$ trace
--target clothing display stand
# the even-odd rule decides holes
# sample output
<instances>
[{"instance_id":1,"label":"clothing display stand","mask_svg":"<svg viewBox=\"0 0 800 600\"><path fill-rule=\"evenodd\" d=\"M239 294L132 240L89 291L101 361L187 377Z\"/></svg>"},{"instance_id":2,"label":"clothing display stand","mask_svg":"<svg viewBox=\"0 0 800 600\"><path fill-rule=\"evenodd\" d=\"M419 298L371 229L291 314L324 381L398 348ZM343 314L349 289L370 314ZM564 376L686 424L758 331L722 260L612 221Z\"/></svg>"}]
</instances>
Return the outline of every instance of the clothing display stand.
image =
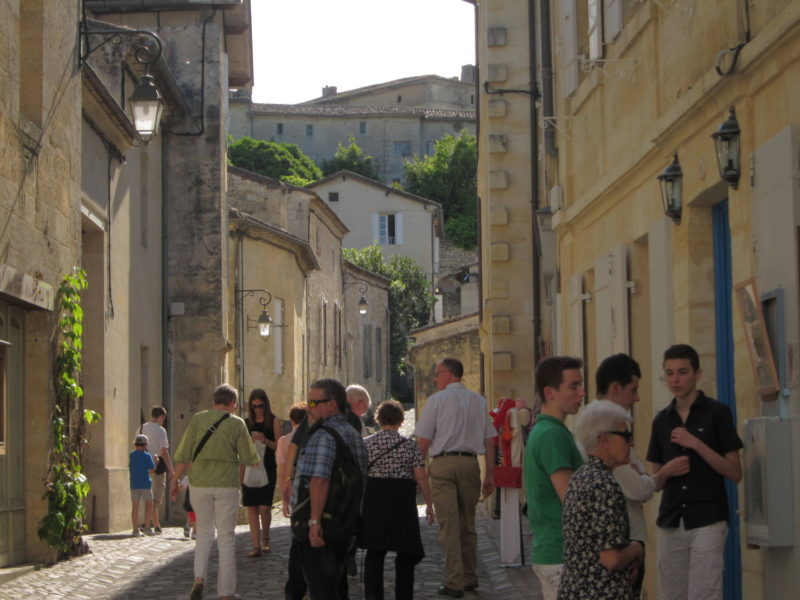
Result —
<instances>
[{"instance_id":1,"label":"clothing display stand","mask_svg":"<svg viewBox=\"0 0 800 600\"><path fill-rule=\"evenodd\" d=\"M520 490L516 488L501 488L500 499L500 567L516 567L523 566L520 512Z\"/></svg>"}]
</instances>

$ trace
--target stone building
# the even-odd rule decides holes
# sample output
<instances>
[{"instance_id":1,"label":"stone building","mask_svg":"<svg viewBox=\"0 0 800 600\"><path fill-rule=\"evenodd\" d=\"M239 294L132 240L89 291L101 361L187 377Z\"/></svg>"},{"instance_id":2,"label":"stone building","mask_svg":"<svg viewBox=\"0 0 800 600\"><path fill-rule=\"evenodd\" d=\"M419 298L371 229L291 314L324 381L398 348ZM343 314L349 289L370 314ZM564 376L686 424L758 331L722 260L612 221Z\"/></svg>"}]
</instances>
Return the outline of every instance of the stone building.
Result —
<instances>
[{"instance_id":1,"label":"stone building","mask_svg":"<svg viewBox=\"0 0 800 600\"><path fill-rule=\"evenodd\" d=\"M4 91L0 100L0 205L2 209L0 276L0 513L0 566L47 558L49 553L34 533L48 506L43 497L48 465L49 430L52 382L51 341L56 325L55 296L61 281L81 260L81 199L82 179L80 155L73 150L81 145L82 78L76 74L77 1L49 4L46 12L42 2L11 1L4 3L4 15L0 25L0 37L6 50L0 57L0 84Z\"/></svg>"},{"instance_id":2,"label":"stone building","mask_svg":"<svg viewBox=\"0 0 800 600\"><path fill-rule=\"evenodd\" d=\"M366 387L373 397L380 400L388 398L388 280L342 260L341 239L348 229L314 192L234 167L228 166L228 201L230 208L230 272L234 275L228 288L236 310L231 314L232 350L228 358L228 368L244 397L257 387L267 389L274 413L285 419L292 404L305 399L309 383L321 377L334 377L346 383L358 383ZM258 335L257 320L264 307L273 321L269 338L263 341ZM365 315L358 313L362 296L367 304Z\"/></svg>"},{"instance_id":3,"label":"stone building","mask_svg":"<svg viewBox=\"0 0 800 600\"><path fill-rule=\"evenodd\" d=\"M229 166L228 171L228 203L230 207L229 225L230 237L229 269L233 276L229 287L230 301L236 309L230 314L233 348L228 357L228 367L243 398L247 398L254 388L263 388L268 392L273 413L286 419L291 405L305 398L307 386L305 353L307 280L319 266L318 260L306 238L288 231L288 197L292 192L281 182ZM265 308L273 321L269 337L263 340L258 331L258 319Z\"/></svg>"},{"instance_id":4,"label":"stone building","mask_svg":"<svg viewBox=\"0 0 800 600\"><path fill-rule=\"evenodd\" d=\"M347 145L349 136L353 136L360 147L377 161L381 180L386 183L404 182L403 164L408 159L432 154L435 142L446 135L458 135L463 129L475 134L474 87L472 69L466 66L460 80L430 75L406 78L338 93L334 86L325 87L321 98L294 105L253 103L247 90L231 93L229 132L237 139L246 136L256 139L297 144L306 155L320 164L324 160L333 158L339 144Z\"/></svg>"},{"instance_id":5,"label":"stone building","mask_svg":"<svg viewBox=\"0 0 800 600\"><path fill-rule=\"evenodd\" d=\"M227 91L231 87L247 87L252 77L252 60L249 1L233 3L223 0L204 3L167 1L157 2L85 0L86 11L106 28L121 27L146 30L159 35L163 46L162 61L171 78L155 76L159 89L178 98L158 135L150 145L160 166L145 174L149 187L143 193L165 200L155 209L159 219L150 235L156 235L161 246L155 266L143 267L147 283L159 282L159 291L148 295L146 286L140 291L149 298L150 305L131 304L130 332L138 335L136 318L160 330L156 345L130 342L140 348L124 361L111 356L105 369L104 401L127 405L127 420L115 420L119 435L109 439L115 448L106 450L106 458L97 458L109 481L108 497L98 497L98 506L109 502L107 522L96 523L97 529L117 530L128 526L126 494L120 493L127 484L126 443L151 405L159 401L168 409L167 429L174 445L178 441L192 413L209 405L212 388L231 378L226 361L231 347L229 325L233 308L229 294L227 180L225 167ZM129 392L120 400L119 381L108 377L120 369L131 381ZM137 294L136 280L131 280L131 293ZM106 248L118 242L106 236ZM104 310L109 311L112 303L106 297ZM115 44L105 45L113 55ZM146 214L142 204L135 211Z\"/></svg>"},{"instance_id":6,"label":"stone building","mask_svg":"<svg viewBox=\"0 0 800 600\"><path fill-rule=\"evenodd\" d=\"M643 367L642 400L634 411L635 444L645 449L653 415L671 399L659 381L662 351L671 343L690 343L701 353L702 390L730 405L745 445L743 483L728 490L733 509L726 558L726 598L790 598L800 594L800 531L782 526L796 521L795 508L775 503L800 493L798 470L775 474L776 465L797 461L799 376L794 358L799 335L797 229L800 195L797 171L800 108L788 99L797 95L800 65L800 4L786 0L770 0L760 3L713 0L628 1L568 0L518 4L494 0L476 3L481 70L479 194L481 198L483 290L482 344L488 396L531 396L533 363L555 351L584 357L589 398L594 394L592 376L598 363L612 352L630 352ZM764 477L765 448L751 434L754 426L785 442L780 459L771 461L772 475ZM646 594L655 598L658 582L655 553L648 552ZM727 140L726 157L719 170L712 133ZM655 540L656 499L645 505L651 537ZM662 191L671 192L672 204L662 203ZM767 346L774 355L774 374Z\"/></svg>"},{"instance_id":7,"label":"stone building","mask_svg":"<svg viewBox=\"0 0 800 600\"><path fill-rule=\"evenodd\" d=\"M436 363L446 357L454 357L459 359L464 367L463 383L469 388L476 391L481 391L481 358L479 324L479 317L477 312L449 319L443 322L422 327L412 331L413 342L409 350L409 361L414 373L414 385L415 407L418 413L423 410L428 397L437 391L433 377L434 368ZM491 400L487 408L491 408Z\"/></svg>"},{"instance_id":8,"label":"stone building","mask_svg":"<svg viewBox=\"0 0 800 600\"><path fill-rule=\"evenodd\" d=\"M391 398L391 377L389 357L390 349L390 318L388 301L390 280L373 272L363 269L352 263L344 261L344 312L342 321L344 352L344 377L342 381L348 384L359 384L367 389L371 397L373 411L381 401ZM367 301L367 305L363 307L362 298Z\"/></svg>"},{"instance_id":9,"label":"stone building","mask_svg":"<svg viewBox=\"0 0 800 600\"><path fill-rule=\"evenodd\" d=\"M380 245L386 258L397 255L409 257L425 272L432 283L438 271L439 253L439 241L442 236L441 204L386 185L350 171L341 171L306 186L320 196L346 225L349 231L343 240L344 248L364 248L374 244Z\"/></svg>"}]
</instances>

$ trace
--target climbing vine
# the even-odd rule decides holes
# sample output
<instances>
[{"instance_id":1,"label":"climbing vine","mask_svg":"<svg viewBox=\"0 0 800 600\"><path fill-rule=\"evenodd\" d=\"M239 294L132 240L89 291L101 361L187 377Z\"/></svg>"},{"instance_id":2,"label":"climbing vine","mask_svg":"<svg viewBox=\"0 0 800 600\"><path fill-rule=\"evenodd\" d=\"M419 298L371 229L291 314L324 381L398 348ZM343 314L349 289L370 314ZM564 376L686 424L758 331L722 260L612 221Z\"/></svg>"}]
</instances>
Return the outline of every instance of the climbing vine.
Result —
<instances>
[{"instance_id":1,"label":"climbing vine","mask_svg":"<svg viewBox=\"0 0 800 600\"><path fill-rule=\"evenodd\" d=\"M55 398L50 421L53 447L50 452L50 463L45 496L48 501L48 512L39 524L38 536L58 552L60 558L82 554L89 550L81 535L86 530L84 501L90 490L88 481L82 470L82 459L87 425L101 420L99 413L84 408L83 391L81 384L82 359L83 315L81 304L81 293L87 286L86 273L81 269L76 269L73 273L64 277L58 291L57 304L59 319L54 342L54 378Z\"/></svg>"}]
</instances>

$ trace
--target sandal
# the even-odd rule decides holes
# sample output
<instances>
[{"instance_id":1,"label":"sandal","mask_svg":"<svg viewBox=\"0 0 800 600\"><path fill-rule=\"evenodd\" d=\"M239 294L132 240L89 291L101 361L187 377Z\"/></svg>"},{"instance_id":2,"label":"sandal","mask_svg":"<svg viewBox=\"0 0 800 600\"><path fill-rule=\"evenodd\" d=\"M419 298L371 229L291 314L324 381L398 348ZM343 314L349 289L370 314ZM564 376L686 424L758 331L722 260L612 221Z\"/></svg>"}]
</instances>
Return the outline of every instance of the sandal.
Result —
<instances>
[{"instance_id":1,"label":"sandal","mask_svg":"<svg viewBox=\"0 0 800 600\"><path fill-rule=\"evenodd\" d=\"M267 553L271 552L271 548L269 545L265 544L261 549L261 552L266 554Z\"/></svg>"},{"instance_id":2,"label":"sandal","mask_svg":"<svg viewBox=\"0 0 800 600\"><path fill-rule=\"evenodd\" d=\"M246 554L246 557L250 558L257 557L261 556L261 550L258 548L253 548L251 551Z\"/></svg>"}]
</instances>

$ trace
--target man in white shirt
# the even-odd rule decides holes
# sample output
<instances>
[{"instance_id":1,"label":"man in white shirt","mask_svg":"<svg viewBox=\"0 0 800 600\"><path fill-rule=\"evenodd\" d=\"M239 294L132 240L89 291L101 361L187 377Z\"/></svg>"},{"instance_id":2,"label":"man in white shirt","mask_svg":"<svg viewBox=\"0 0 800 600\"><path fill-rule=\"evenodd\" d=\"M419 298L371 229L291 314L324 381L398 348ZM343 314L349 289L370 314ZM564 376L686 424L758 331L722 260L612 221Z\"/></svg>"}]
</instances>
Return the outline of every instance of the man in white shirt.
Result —
<instances>
[{"instance_id":1,"label":"man in white shirt","mask_svg":"<svg viewBox=\"0 0 800 600\"><path fill-rule=\"evenodd\" d=\"M159 520L159 508L164 496L165 484L172 476L173 468L169 452L169 444L166 430L162 426L168 413L162 406L154 406L151 411L151 420L143 424L138 432L148 437L147 451L160 460L166 466L166 471L152 475L152 486L153 500L152 523L154 533L158 534L162 533ZM150 523L145 523L145 529L150 528ZM162 469L157 468L156 472Z\"/></svg>"},{"instance_id":2,"label":"man in white shirt","mask_svg":"<svg viewBox=\"0 0 800 600\"><path fill-rule=\"evenodd\" d=\"M641 376L641 371L637 362L628 355L622 353L610 356L601 362L596 372L597 399L610 401L620 406L630 413L633 406L639 400L638 389ZM653 496L655 489L655 482L646 472L644 466L631 445L628 464L622 465L614 469L613 476L620 486L625 497L630 527L630 539L642 542L643 547L647 537L642 504ZM643 561L634 584L635 597L640 597L644 573Z\"/></svg>"},{"instance_id":3,"label":"man in white shirt","mask_svg":"<svg viewBox=\"0 0 800 600\"><path fill-rule=\"evenodd\" d=\"M494 438L497 434L492 424L484 397L466 388L462 382L463 364L455 358L445 358L435 365L434 377L439 391L429 397L416 426L415 432L423 456L427 458L429 451L432 459L428 468L434 507L439 525L439 540L444 549L446 582L438 588L438 594L462 599L465 590L474 591L478 586L476 567L477 544L475 526L475 510L481 494L488 496L494 490L493 475L495 455ZM482 486L480 479L480 471L477 456L486 453L486 470Z\"/></svg>"}]
</instances>

